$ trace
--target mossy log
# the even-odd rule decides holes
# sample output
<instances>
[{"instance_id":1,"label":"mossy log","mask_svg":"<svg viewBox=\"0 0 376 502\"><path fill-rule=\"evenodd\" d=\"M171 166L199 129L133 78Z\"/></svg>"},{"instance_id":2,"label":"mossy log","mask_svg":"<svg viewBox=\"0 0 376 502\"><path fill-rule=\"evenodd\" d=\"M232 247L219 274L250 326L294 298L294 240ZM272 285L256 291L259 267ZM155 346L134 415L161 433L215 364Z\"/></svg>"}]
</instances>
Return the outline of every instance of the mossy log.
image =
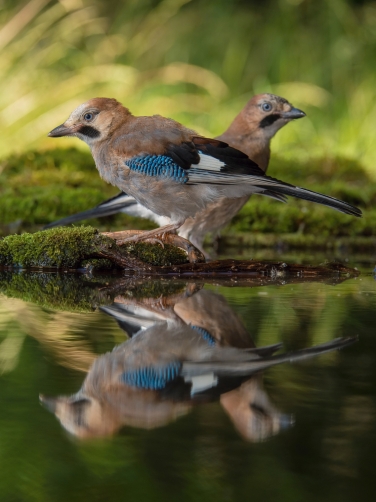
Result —
<instances>
[{"instance_id":1,"label":"mossy log","mask_svg":"<svg viewBox=\"0 0 376 502\"><path fill-rule=\"evenodd\" d=\"M83 227L65 227L42 231L31 234L11 235L0 240L0 266L15 269L55 269L72 270L92 268L103 268L107 269L117 267L133 270L141 270L147 265L152 268L187 263L187 252L175 246L167 244L163 247L158 244L140 243L131 243L120 248L115 241L90 226Z\"/></svg>"},{"instance_id":2,"label":"mossy log","mask_svg":"<svg viewBox=\"0 0 376 502\"><path fill-rule=\"evenodd\" d=\"M31 234L12 235L0 240L0 267L7 269L46 269L75 270L94 266L87 260L107 260L103 263L107 269L113 266L141 275L213 278L222 277L226 278L264 276L284 278L293 276L302 278L325 277L346 277L359 275L357 271L338 263L315 266L305 266L280 262L274 263L252 261L226 260L207 262L189 263L187 251L171 244L164 245L139 242L118 246L114 240L91 227L74 227L72 228L58 228Z\"/></svg>"}]
</instances>

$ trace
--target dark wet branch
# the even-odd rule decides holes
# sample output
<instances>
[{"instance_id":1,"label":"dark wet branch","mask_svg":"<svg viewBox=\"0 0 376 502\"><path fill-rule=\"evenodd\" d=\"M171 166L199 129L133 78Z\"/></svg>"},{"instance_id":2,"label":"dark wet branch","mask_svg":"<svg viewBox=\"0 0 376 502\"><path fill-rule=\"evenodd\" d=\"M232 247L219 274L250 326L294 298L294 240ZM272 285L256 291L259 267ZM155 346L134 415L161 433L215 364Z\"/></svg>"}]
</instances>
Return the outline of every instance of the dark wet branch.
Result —
<instances>
[{"instance_id":1,"label":"dark wet branch","mask_svg":"<svg viewBox=\"0 0 376 502\"><path fill-rule=\"evenodd\" d=\"M317 266L304 265L298 264L289 264L282 262L264 262L249 260L219 260L202 263L187 263L168 266L155 266L135 260L131 260L116 248L108 249L103 248L101 252L101 257L109 259L124 269L129 269L143 275L153 275L185 277L210 279L211 278L245 278L265 276L275 280L296 277L301 282L305 282L305 280L314 278L356 276L360 274L357 270L346 266L340 263L328 263Z\"/></svg>"}]
</instances>

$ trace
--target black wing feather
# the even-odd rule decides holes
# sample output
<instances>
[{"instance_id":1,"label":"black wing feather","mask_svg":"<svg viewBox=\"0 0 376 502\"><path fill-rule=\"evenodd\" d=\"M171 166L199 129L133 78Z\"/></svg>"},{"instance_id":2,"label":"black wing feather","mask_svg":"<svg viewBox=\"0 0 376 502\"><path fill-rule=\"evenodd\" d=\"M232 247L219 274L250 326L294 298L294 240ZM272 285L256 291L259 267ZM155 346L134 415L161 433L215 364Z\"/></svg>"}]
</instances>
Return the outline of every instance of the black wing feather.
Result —
<instances>
[{"instance_id":1,"label":"black wing feather","mask_svg":"<svg viewBox=\"0 0 376 502\"><path fill-rule=\"evenodd\" d=\"M221 172L233 174L250 174L263 176L264 174L261 168L244 153L230 146L226 143L219 140L201 137L193 137L192 141L180 143L179 145L174 144L170 144L164 153L172 158L177 164L185 170L190 169L192 165L199 166L200 160L200 152L219 160L225 164L221 169Z\"/></svg>"},{"instance_id":2,"label":"black wing feather","mask_svg":"<svg viewBox=\"0 0 376 502\"><path fill-rule=\"evenodd\" d=\"M222 168L220 172L232 174L240 174L264 176L264 171L244 153L230 146L226 143L222 141L199 137L197 138L193 138L193 141L199 151L206 155L216 158L225 164Z\"/></svg>"},{"instance_id":3,"label":"black wing feather","mask_svg":"<svg viewBox=\"0 0 376 502\"><path fill-rule=\"evenodd\" d=\"M126 207L128 207L137 204L137 201L132 197L121 191L118 195L104 201L98 205L91 209L77 213L73 215L52 222L44 226L43 229L48 229L73 223L86 219L109 216L119 213Z\"/></svg>"},{"instance_id":4,"label":"black wing feather","mask_svg":"<svg viewBox=\"0 0 376 502\"><path fill-rule=\"evenodd\" d=\"M184 142L178 145L174 144L170 144L166 150L165 154L172 158L174 162L184 169L184 170L188 170L192 164L199 164L200 160L199 154L193 142Z\"/></svg>"}]
</instances>

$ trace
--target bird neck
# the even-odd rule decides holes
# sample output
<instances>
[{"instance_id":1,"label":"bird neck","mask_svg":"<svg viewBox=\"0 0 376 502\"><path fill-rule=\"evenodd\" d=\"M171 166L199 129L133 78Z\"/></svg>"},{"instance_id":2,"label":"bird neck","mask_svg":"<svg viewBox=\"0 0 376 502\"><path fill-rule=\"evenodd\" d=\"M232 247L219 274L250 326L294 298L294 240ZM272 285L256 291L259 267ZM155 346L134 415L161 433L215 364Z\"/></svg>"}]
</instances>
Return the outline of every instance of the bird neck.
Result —
<instances>
[{"instance_id":1,"label":"bird neck","mask_svg":"<svg viewBox=\"0 0 376 502\"><path fill-rule=\"evenodd\" d=\"M253 161L257 163L262 170L266 171L270 158L270 144L271 138L267 135L265 130L259 127L258 123L253 126L241 115L238 115L233 122L225 132L216 138L227 143L231 146L239 150L248 155Z\"/></svg>"}]
</instances>

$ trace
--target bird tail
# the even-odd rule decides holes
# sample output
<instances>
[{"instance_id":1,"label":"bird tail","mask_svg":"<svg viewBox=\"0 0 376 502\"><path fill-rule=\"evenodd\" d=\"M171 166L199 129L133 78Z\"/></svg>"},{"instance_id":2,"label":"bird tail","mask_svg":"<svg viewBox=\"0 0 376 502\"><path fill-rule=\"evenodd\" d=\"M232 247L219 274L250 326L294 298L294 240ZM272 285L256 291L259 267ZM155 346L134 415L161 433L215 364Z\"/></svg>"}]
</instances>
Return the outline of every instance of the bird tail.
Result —
<instances>
[{"instance_id":1,"label":"bird tail","mask_svg":"<svg viewBox=\"0 0 376 502\"><path fill-rule=\"evenodd\" d=\"M190 377L204 375L210 373L214 373L219 376L246 376L266 369L272 366L286 362L296 362L335 350L340 349L352 344L357 341L357 337L349 337L347 338L338 338L326 343L315 346L310 348L288 353L247 361L220 361L184 362L181 371L181 375L185 377ZM244 351L242 351L242 357L244 357Z\"/></svg>"},{"instance_id":2,"label":"bird tail","mask_svg":"<svg viewBox=\"0 0 376 502\"><path fill-rule=\"evenodd\" d=\"M154 325L159 322L164 322L159 316L153 316L153 313L141 307L121 304L122 303L115 303L105 306L100 306L99 309L114 319L122 330L125 331L130 338L144 329L146 329Z\"/></svg>"},{"instance_id":3,"label":"bird tail","mask_svg":"<svg viewBox=\"0 0 376 502\"><path fill-rule=\"evenodd\" d=\"M243 349L245 353L246 352L259 355L261 357L266 357L270 356L282 348L283 344L282 343L278 343L276 344L270 345L268 346L251 348L247 349Z\"/></svg>"},{"instance_id":4,"label":"bird tail","mask_svg":"<svg viewBox=\"0 0 376 502\"><path fill-rule=\"evenodd\" d=\"M286 203L287 202L287 198L285 195L277 193L277 192L269 190L264 190L262 193L262 195L267 196L276 200L280 202Z\"/></svg>"},{"instance_id":5,"label":"bird tail","mask_svg":"<svg viewBox=\"0 0 376 502\"><path fill-rule=\"evenodd\" d=\"M332 197L316 192L301 188L265 175L255 174L246 174L229 171L220 172L200 169L193 167L189 170L189 179L188 184L196 184L205 183L215 185L226 185L224 195L230 198L234 198L255 193L275 198L284 201L284 197L291 196L317 203L330 207L343 213L358 217L362 217L362 211L358 208L348 203Z\"/></svg>"},{"instance_id":6,"label":"bird tail","mask_svg":"<svg viewBox=\"0 0 376 502\"><path fill-rule=\"evenodd\" d=\"M91 218L110 216L119 212L120 212L127 207L137 204L136 199L122 192L117 195L103 202L94 208L84 211L75 214L55 221L48 224L43 227L45 229L53 228L58 226L62 226L77 222L86 219L93 219Z\"/></svg>"},{"instance_id":7,"label":"bird tail","mask_svg":"<svg viewBox=\"0 0 376 502\"><path fill-rule=\"evenodd\" d=\"M321 204L332 208L346 214L358 217L362 217L362 211L358 208L348 203L332 197L323 194L280 182L268 177L264 177L268 180L272 180L275 184L268 184L267 195L270 196L270 192L277 195L291 196L305 200ZM260 183L259 188L264 187Z\"/></svg>"}]
</instances>

